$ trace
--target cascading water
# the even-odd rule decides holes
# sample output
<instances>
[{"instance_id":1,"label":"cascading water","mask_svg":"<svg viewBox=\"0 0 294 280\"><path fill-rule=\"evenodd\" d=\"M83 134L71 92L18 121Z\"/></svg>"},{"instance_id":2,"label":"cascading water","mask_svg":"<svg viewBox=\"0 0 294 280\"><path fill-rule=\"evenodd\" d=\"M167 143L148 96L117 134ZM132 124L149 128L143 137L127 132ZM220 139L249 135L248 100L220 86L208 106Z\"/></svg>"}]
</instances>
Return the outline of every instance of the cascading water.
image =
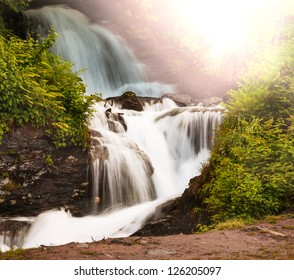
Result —
<instances>
[{"instance_id":1,"label":"cascading water","mask_svg":"<svg viewBox=\"0 0 294 280\"><path fill-rule=\"evenodd\" d=\"M208 158L213 128L221 121L221 109L208 109L193 107L171 109L157 112L158 104L153 112L148 104L149 111L139 112L118 109L112 106L111 112L101 104L96 104L97 111L91 123L92 137L92 143L93 201L93 209L95 214L81 218L72 217L69 212L53 210L42 214L36 217L31 228L24 239L21 247L27 248L41 245L53 245L62 244L74 241L85 242L101 239L107 237L129 236L141 227L146 219L154 212L157 206L168 200L178 196L183 192L190 178L198 174L202 163ZM123 120L118 116L123 116Z\"/></svg>"},{"instance_id":2,"label":"cascading water","mask_svg":"<svg viewBox=\"0 0 294 280\"><path fill-rule=\"evenodd\" d=\"M97 106L97 111L96 115L93 119L91 127L95 132L92 132L92 153L93 187L93 195L99 205L104 209L107 207L113 207L117 208L153 200L155 196L154 186L151 177L153 170L152 164L147 156L137 145L135 141L128 137L122 124L117 120L110 118L115 114L108 112L105 114L103 106Z\"/></svg>"},{"instance_id":3,"label":"cascading water","mask_svg":"<svg viewBox=\"0 0 294 280\"><path fill-rule=\"evenodd\" d=\"M93 214L82 218L73 217L70 213L63 210L54 210L43 213L26 221L32 224L29 231L26 227L19 238L12 238L8 231L1 234L0 227L0 250L4 250L10 247L20 247L27 248L42 245L57 245L74 241L85 242L110 237L127 236L138 230L155 210L157 206L170 199L181 195L190 179L198 173L202 163L207 160L211 146L211 137L214 129L221 120L221 109L214 109L195 107L180 108L170 99L164 98L159 102L145 103L143 112L122 109L118 106L100 103L95 106L96 112L90 124L92 138L91 153L92 157L93 191ZM82 15L64 7L47 7L40 10L27 12L30 18L48 18L51 25L53 20L60 35L62 43L58 46L63 54L74 61L78 60L77 68L85 68L89 62L90 76L84 78L86 83L100 84L99 79L107 79L102 87L113 95L117 94L119 89L131 83L136 84L138 89L142 89L141 94L147 91L154 96L162 94L160 86L151 87L141 79L139 67L127 50L115 53L114 49L118 48L119 42L109 38L108 32L103 30L101 34ZM118 72L125 72L123 76L119 74L110 75L115 68L119 68ZM102 40L101 49L97 49L96 40ZM78 53L73 53L69 45L73 45ZM102 63L100 55L105 56L107 62ZM106 56L104 48L112 50ZM81 56L83 63L78 65ZM94 45L89 49L86 45ZM77 22L71 22L76 17ZM82 45L83 40L88 43ZM130 63L125 65L125 60Z\"/></svg>"},{"instance_id":4,"label":"cascading water","mask_svg":"<svg viewBox=\"0 0 294 280\"><path fill-rule=\"evenodd\" d=\"M172 92L174 90L170 86L157 83L146 83L144 76L144 66L137 61L134 55L120 40L107 30L95 24L92 24L88 18L80 12L59 4L58 6L47 6L40 9L26 11L25 14L35 31L42 36L47 36L49 30L53 27L59 35L52 49L53 52L60 55L65 59L74 62L74 71L82 71L81 76L87 87L87 94L102 93L104 98L121 95L126 91L135 91L138 95L153 96L160 96L164 93Z\"/></svg>"}]
</instances>

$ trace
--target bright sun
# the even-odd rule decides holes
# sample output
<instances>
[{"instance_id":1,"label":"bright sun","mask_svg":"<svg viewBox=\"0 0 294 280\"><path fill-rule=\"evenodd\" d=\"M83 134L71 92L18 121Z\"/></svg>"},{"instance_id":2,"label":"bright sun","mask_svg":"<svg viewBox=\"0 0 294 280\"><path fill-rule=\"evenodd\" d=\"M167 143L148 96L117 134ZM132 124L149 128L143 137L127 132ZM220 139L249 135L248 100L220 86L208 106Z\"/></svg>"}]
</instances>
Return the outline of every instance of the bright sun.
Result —
<instances>
[{"instance_id":1,"label":"bright sun","mask_svg":"<svg viewBox=\"0 0 294 280\"><path fill-rule=\"evenodd\" d=\"M171 3L182 21L185 21L187 25L191 26L196 29L199 34L208 42L212 49L212 53L216 55L235 51L244 46L254 37L253 35L256 29L267 24L267 21L272 20L273 10L281 9L283 0L180 0L172 0Z\"/></svg>"}]
</instances>

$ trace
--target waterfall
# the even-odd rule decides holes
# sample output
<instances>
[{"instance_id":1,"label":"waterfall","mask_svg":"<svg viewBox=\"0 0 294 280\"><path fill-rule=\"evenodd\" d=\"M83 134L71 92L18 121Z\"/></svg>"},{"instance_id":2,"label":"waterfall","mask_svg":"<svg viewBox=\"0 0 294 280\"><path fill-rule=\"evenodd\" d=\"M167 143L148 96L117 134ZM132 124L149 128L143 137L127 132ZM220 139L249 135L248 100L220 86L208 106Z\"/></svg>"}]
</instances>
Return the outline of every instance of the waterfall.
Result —
<instances>
[{"instance_id":1,"label":"waterfall","mask_svg":"<svg viewBox=\"0 0 294 280\"><path fill-rule=\"evenodd\" d=\"M22 243L20 247L26 248L35 247L41 244L46 245L57 245L74 241L81 242L87 242L109 237L121 237L128 236L138 230L155 210L157 206L171 199L181 195L187 186L189 179L200 173L201 164L208 159L213 130L221 120L222 110L196 107L179 108L172 102L166 102L145 105L146 110L142 112L121 109L117 107L105 108L103 103L97 103L95 107L96 113L93 118L90 127L92 138L91 152L92 156L93 190L93 214L89 216L78 218L63 210L54 210L43 213L33 219L31 228L21 239ZM0 249L2 244L2 251L8 246L0 236ZM19 242L14 245L19 247Z\"/></svg>"},{"instance_id":2,"label":"waterfall","mask_svg":"<svg viewBox=\"0 0 294 280\"><path fill-rule=\"evenodd\" d=\"M145 109L141 112L122 109L117 104L111 105L100 102L95 105L95 113L89 126L91 134L92 177L92 194L93 211L92 215L78 218L63 210L52 210L30 218L22 217L17 220L24 221L22 230L8 231L6 225L14 223L12 219L7 218L4 223L0 222L0 251L17 247L28 248L43 245L56 245L72 242L88 242L104 238L128 236L141 228L148 217L154 213L157 206L182 194L190 179L200 173L201 164L208 159L212 143L212 133L221 120L222 109L218 108L188 107L180 108L171 99L163 98L143 104ZM45 34L50 25L54 25L60 37L57 41L53 51L74 62L77 70L87 68L82 77L87 85L89 93L102 91L103 97L119 95L129 89L141 95L160 96L170 87L156 83L147 83L142 77L142 67L127 48L108 31L90 23L82 13L62 6L53 6L25 12L27 16L39 29L38 33ZM1 224L6 226L1 228Z\"/></svg>"},{"instance_id":3,"label":"waterfall","mask_svg":"<svg viewBox=\"0 0 294 280\"><path fill-rule=\"evenodd\" d=\"M93 196L99 203L100 208L105 209L106 207L117 208L153 200L155 196L154 186L151 178L153 171L152 163L146 154L137 146L136 142L125 133L125 127L118 121L118 115L108 111L102 106L97 105L96 110L96 114L91 124L92 134L92 155L93 187Z\"/></svg>"},{"instance_id":4,"label":"waterfall","mask_svg":"<svg viewBox=\"0 0 294 280\"><path fill-rule=\"evenodd\" d=\"M46 6L40 9L26 11L25 15L30 23L32 29L42 36L46 36L53 25L59 36L56 41L52 49L53 52L74 63L74 71L82 71L81 76L86 85L87 94L102 93L103 97L116 96L120 95L127 91L135 91L138 95L153 96L160 96L164 93L168 93L173 91L172 87L167 85L162 85L158 83L148 83L145 81L144 66L137 61L134 55L127 46L123 44L121 40L109 31L98 25L91 22L85 15L78 11L62 5L56 6Z\"/></svg>"}]
</instances>

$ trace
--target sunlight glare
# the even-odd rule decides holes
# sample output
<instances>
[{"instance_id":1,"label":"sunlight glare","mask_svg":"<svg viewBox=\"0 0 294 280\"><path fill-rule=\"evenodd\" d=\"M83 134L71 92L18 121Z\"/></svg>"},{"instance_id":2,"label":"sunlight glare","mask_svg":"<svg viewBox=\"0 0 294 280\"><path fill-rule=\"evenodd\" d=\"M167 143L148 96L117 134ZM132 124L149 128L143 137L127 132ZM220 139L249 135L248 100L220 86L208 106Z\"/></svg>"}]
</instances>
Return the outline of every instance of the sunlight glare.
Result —
<instances>
[{"instance_id":1,"label":"sunlight glare","mask_svg":"<svg viewBox=\"0 0 294 280\"><path fill-rule=\"evenodd\" d=\"M218 55L223 53L236 51L239 47L244 47L250 39L251 29L258 28L258 19L261 23L266 17L268 3L276 0L184 0L180 1L176 0L172 0L172 5L181 19L188 26L195 29L205 40L211 47L213 54Z\"/></svg>"}]
</instances>

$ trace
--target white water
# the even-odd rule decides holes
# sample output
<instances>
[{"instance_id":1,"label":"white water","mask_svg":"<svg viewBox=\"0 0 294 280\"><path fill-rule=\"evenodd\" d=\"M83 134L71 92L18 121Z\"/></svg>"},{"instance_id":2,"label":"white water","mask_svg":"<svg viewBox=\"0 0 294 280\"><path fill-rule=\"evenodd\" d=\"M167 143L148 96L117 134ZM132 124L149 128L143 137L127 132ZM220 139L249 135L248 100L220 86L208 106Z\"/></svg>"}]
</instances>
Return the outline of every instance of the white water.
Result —
<instances>
[{"instance_id":1,"label":"white water","mask_svg":"<svg viewBox=\"0 0 294 280\"><path fill-rule=\"evenodd\" d=\"M113 107L112 112L107 118L103 104L97 104L96 108L97 112L91 124L91 128L99 133L93 138L101 143L102 150L107 150L107 158L103 155L97 158L94 147L92 151L93 157L92 170L94 175L93 182L93 198L99 196L100 202L94 205L94 212L100 207L99 213L81 218L77 218L62 210L53 210L44 213L35 218L22 246L23 248L36 247L40 245L58 245L74 241L79 242L89 242L103 238L128 236L140 229L146 220L155 210L157 206L170 199L181 195L190 179L198 174L202 163L208 159L210 139L206 137L221 119L221 111L201 110L194 108L180 108L158 111L158 103L152 106L148 105L149 111L139 112L123 110ZM127 128L126 132L122 124L115 119L118 113L123 114ZM0 249L7 250L7 246L0 236ZM168 109L176 104L165 102ZM150 162L154 173L150 174ZM195 137L200 140L195 142ZM105 178L109 179L105 183Z\"/></svg>"},{"instance_id":2,"label":"white water","mask_svg":"<svg viewBox=\"0 0 294 280\"><path fill-rule=\"evenodd\" d=\"M109 106L105 108L102 103L96 105L96 113L89 127L93 130L92 160L93 186L93 215L77 218L62 210L54 210L43 213L32 219L32 225L21 247L26 248L42 245L56 245L72 242L88 242L110 237L128 236L141 228L148 217L155 211L157 206L170 199L181 195L191 178L199 174L201 164L208 159L211 142L211 134L221 118L221 111L195 107L179 108L171 99L163 98L162 102L145 103L144 112L137 112ZM141 74L141 67L128 50L109 32L91 24L81 13L62 7L46 7L39 10L26 12L29 18L39 19L42 30L53 23L61 37L54 51L59 52L76 62L77 69L89 68L83 77L88 86L89 93L101 90L113 96L118 95L129 89L141 95L160 96L169 89L157 83L145 83ZM0 250L7 250L8 246L4 236L0 234Z\"/></svg>"},{"instance_id":3,"label":"white water","mask_svg":"<svg viewBox=\"0 0 294 280\"><path fill-rule=\"evenodd\" d=\"M143 222L156 206L160 204L159 200L121 209L117 211L96 216L88 216L81 218L72 217L71 214L64 211L57 211L55 210L44 213L38 216L29 233L26 238L23 248L27 248L36 247L40 245L55 245L64 244L75 241L76 242L90 242L94 240L99 240L110 237L126 237L141 227Z\"/></svg>"},{"instance_id":4,"label":"white water","mask_svg":"<svg viewBox=\"0 0 294 280\"><path fill-rule=\"evenodd\" d=\"M204 139L203 135L207 134L207 128L211 128L220 121L221 113L214 111L201 112L190 110L184 111L179 108L176 115L173 111L155 112L138 112L122 110L112 108L113 113L123 113L128 128L126 132L118 121L114 132L110 130L104 111L104 106L97 104L97 113L93 120L91 127L100 133L101 144L108 149L109 157L103 160L97 159L93 160L93 171L97 172L95 176L97 181L93 184L94 192L93 197L98 196L99 190L99 182L99 165L107 164L108 168L103 171L104 176L111 177L106 186L106 193L111 193L111 197L106 205L106 211L100 214L79 218L72 217L70 213L55 210L44 213L37 217L24 243L23 248L34 247L41 245L53 245L62 244L74 241L85 242L111 237L121 237L128 236L138 230L155 210L157 206L170 199L181 195L190 178L198 174L202 163L209 157L208 145L210 140L201 140L198 153L192 136L188 132L188 125L196 124L199 139ZM139 151L149 159L154 169L154 173L150 176L149 171L145 164L145 160L141 158ZM151 194L152 184L155 190L155 198ZM99 203L103 203L103 195ZM126 179L129 184L124 184Z\"/></svg>"},{"instance_id":5,"label":"white water","mask_svg":"<svg viewBox=\"0 0 294 280\"><path fill-rule=\"evenodd\" d=\"M62 5L56 6L48 6L35 10L29 10L25 12L26 16L36 30L36 32L42 36L47 36L48 30L53 26L59 36L52 50L55 53L60 55L65 59L74 62L74 71L84 70L84 72L80 75L87 87L87 94L102 93L103 97L118 96L127 91L134 91L137 95L146 96L160 96L165 93L173 92L172 86L162 85L158 83L147 83L145 77L144 66L137 61L134 55L121 40L109 31L98 25L91 22L85 15L78 11Z\"/></svg>"}]
</instances>

